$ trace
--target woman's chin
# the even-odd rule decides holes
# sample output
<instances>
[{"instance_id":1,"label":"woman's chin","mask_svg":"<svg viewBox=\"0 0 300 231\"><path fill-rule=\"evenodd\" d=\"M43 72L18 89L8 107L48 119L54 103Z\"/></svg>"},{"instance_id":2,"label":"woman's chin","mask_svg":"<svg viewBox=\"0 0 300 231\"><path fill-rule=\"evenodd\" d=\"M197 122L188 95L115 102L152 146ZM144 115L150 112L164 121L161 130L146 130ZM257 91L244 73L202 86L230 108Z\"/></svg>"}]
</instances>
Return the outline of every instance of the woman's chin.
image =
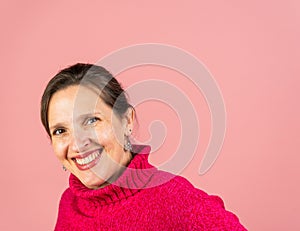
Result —
<instances>
[{"instance_id":1,"label":"woman's chin","mask_svg":"<svg viewBox=\"0 0 300 231\"><path fill-rule=\"evenodd\" d=\"M94 176L85 177L81 177L79 178L83 185L84 184L87 188L92 189L96 189L101 188L107 185L107 182L104 180L94 175Z\"/></svg>"}]
</instances>

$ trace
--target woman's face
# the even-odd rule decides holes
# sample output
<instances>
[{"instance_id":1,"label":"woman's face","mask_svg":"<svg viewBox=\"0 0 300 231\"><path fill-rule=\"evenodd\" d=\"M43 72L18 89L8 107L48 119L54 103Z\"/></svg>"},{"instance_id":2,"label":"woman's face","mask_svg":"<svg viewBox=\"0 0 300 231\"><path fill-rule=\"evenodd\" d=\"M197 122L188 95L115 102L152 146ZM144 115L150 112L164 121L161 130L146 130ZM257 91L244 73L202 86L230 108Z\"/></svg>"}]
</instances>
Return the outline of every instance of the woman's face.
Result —
<instances>
[{"instance_id":1,"label":"woman's face","mask_svg":"<svg viewBox=\"0 0 300 231\"><path fill-rule=\"evenodd\" d=\"M50 100L48 112L48 118L52 144L55 154L61 163L83 183L86 187L95 189L105 185L111 180L117 177L121 170L121 166L126 166L129 162L131 158L130 152L124 150L125 137L130 135L133 124L133 112L130 108L122 120L116 116L111 107L105 104L96 92L86 87L76 85L68 87L55 93Z\"/></svg>"}]
</instances>

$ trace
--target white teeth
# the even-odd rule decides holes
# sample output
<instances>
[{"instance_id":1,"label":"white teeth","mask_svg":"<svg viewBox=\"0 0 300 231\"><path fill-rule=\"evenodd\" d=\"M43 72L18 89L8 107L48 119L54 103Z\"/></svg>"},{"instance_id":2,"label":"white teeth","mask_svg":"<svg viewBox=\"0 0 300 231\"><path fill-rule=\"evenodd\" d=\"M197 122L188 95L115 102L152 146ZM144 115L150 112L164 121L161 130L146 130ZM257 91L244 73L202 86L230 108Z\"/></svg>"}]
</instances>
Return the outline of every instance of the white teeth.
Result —
<instances>
[{"instance_id":1,"label":"white teeth","mask_svg":"<svg viewBox=\"0 0 300 231\"><path fill-rule=\"evenodd\" d=\"M97 151L84 158L80 158L76 159L76 162L81 165L84 165L89 163L96 159L99 155L100 157L100 153L101 152Z\"/></svg>"}]
</instances>

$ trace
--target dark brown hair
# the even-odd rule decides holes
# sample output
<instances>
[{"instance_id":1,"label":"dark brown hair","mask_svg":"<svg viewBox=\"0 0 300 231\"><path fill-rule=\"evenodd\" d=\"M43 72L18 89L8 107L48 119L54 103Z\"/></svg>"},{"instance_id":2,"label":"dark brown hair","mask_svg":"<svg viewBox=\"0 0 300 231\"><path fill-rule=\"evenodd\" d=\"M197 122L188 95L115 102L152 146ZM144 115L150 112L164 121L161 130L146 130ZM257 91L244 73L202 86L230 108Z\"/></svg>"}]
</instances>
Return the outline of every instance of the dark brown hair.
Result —
<instances>
[{"instance_id":1,"label":"dark brown hair","mask_svg":"<svg viewBox=\"0 0 300 231\"><path fill-rule=\"evenodd\" d=\"M58 91L74 85L81 85L88 86L92 87L100 92L99 97L109 106L110 106L119 117L122 117L129 107L133 108L128 102L125 92L118 81L103 67L91 64L85 64L79 63L62 70L58 73L50 80L45 89L41 101L41 108L40 115L42 123L46 130L49 136L51 137L48 121L48 113L49 103L53 94L54 94Z\"/></svg>"}]
</instances>

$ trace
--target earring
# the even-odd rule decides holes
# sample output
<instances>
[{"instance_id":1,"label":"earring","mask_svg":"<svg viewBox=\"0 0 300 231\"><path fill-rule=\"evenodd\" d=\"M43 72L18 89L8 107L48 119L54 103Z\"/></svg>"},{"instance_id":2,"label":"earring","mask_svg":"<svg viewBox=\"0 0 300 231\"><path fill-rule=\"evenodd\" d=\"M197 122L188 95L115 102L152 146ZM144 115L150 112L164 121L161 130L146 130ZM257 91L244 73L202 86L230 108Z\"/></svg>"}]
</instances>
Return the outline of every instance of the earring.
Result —
<instances>
[{"instance_id":1,"label":"earring","mask_svg":"<svg viewBox=\"0 0 300 231\"><path fill-rule=\"evenodd\" d=\"M67 171L67 169L63 164L62 169L65 171Z\"/></svg>"},{"instance_id":2,"label":"earring","mask_svg":"<svg viewBox=\"0 0 300 231\"><path fill-rule=\"evenodd\" d=\"M128 136L130 136L132 132L132 129L128 129Z\"/></svg>"},{"instance_id":3,"label":"earring","mask_svg":"<svg viewBox=\"0 0 300 231\"><path fill-rule=\"evenodd\" d=\"M130 141L129 140L128 138L124 145L124 150L127 151L131 151L132 149L132 145Z\"/></svg>"}]
</instances>

